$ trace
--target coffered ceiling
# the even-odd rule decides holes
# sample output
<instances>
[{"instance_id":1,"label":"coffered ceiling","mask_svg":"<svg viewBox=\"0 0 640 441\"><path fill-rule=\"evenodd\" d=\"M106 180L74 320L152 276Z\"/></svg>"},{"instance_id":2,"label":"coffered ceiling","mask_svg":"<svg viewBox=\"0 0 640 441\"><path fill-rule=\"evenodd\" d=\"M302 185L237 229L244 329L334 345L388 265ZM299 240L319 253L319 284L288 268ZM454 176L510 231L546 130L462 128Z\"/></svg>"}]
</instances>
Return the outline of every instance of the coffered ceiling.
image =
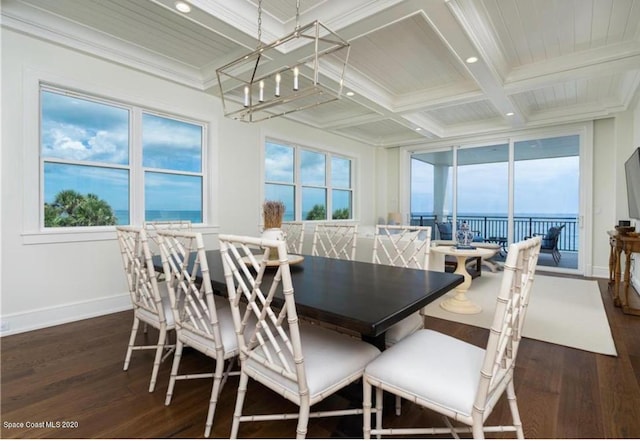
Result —
<instances>
[{"instance_id":1,"label":"coffered ceiling","mask_svg":"<svg viewBox=\"0 0 640 441\"><path fill-rule=\"evenodd\" d=\"M300 25L317 19L352 44L345 82L346 89L355 95L285 117L374 146L411 145L444 138L603 118L626 109L640 87L640 0L300 0ZM175 8L175 0L2 0L2 25L129 66L213 94L218 94L215 69L257 48L258 0L184 0L191 5L191 13L179 13ZM296 23L296 0L263 0L262 41L267 44L294 30ZM468 57L478 57L477 63L466 63Z\"/></svg>"}]
</instances>

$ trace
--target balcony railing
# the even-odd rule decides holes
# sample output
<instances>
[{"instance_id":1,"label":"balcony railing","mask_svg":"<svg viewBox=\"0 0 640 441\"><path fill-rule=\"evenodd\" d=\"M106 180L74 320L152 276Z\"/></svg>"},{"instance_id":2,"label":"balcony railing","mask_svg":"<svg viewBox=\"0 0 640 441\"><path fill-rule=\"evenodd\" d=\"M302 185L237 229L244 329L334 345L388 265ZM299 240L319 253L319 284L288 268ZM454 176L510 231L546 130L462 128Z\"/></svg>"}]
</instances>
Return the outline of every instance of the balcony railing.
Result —
<instances>
[{"instance_id":1,"label":"balcony railing","mask_svg":"<svg viewBox=\"0 0 640 441\"><path fill-rule=\"evenodd\" d=\"M556 217L552 216L538 217L526 217L514 216L514 238L516 242L535 234L540 235L546 234L549 228L554 226L565 225L559 238L558 247L559 251L578 251L578 223L576 217ZM471 230L488 240L501 240L506 242L508 220L506 216L457 216L458 222L466 221ZM452 217L446 217L441 221L435 215L411 213L411 225L432 226L432 239L437 239L435 221L450 222Z\"/></svg>"}]
</instances>

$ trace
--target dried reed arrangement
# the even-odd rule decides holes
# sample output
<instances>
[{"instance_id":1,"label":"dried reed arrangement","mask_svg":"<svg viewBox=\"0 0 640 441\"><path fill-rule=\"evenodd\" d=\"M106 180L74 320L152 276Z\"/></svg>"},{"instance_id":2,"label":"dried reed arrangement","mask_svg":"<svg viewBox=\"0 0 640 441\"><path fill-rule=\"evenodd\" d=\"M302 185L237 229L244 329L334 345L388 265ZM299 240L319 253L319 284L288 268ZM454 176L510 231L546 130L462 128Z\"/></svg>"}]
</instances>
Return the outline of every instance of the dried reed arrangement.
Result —
<instances>
[{"instance_id":1,"label":"dried reed arrangement","mask_svg":"<svg viewBox=\"0 0 640 441\"><path fill-rule=\"evenodd\" d=\"M284 203L280 201L265 201L263 205L264 225L264 229L275 228L281 228L282 224L283 216L285 209Z\"/></svg>"}]
</instances>

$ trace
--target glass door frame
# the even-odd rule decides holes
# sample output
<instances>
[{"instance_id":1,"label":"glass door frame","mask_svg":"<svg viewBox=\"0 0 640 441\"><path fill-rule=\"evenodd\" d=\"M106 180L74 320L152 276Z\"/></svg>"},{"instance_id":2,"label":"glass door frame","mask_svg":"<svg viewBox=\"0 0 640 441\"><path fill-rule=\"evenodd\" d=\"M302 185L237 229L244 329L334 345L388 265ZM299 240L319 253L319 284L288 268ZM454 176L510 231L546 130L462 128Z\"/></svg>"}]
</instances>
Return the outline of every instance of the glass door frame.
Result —
<instances>
[{"instance_id":1,"label":"glass door frame","mask_svg":"<svg viewBox=\"0 0 640 441\"><path fill-rule=\"evenodd\" d=\"M472 140L468 137L463 140L452 139L434 142L428 145L401 147L399 154L399 183L400 209L406 219L410 219L411 213L410 197L411 191L411 156L415 153L433 152L453 149L453 189L454 225L457 218L457 151L461 149L487 146L494 144L508 144L509 151L508 228L508 241L512 244L514 232L513 222L514 196L514 147L516 142L562 136L579 135L579 187L578 220L578 263L576 269L553 267L546 266L540 267L543 271L591 276L593 272L592 252L593 248L593 220L591 215L585 215L593 212L593 122L589 121L584 123L574 124L542 129L532 129L512 132L496 136L484 135Z\"/></svg>"}]
</instances>

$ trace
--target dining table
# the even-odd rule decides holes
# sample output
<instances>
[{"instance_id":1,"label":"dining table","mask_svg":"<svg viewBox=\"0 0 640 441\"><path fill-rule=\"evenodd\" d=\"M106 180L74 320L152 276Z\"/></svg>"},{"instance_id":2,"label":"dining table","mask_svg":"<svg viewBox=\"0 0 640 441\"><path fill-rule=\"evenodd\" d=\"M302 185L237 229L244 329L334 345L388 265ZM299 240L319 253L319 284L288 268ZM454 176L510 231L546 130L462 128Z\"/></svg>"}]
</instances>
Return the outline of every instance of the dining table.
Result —
<instances>
[{"instance_id":1,"label":"dining table","mask_svg":"<svg viewBox=\"0 0 640 441\"><path fill-rule=\"evenodd\" d=\"M295 256L296 264L290 264L290 269L298 315L308 319L336 326L359 334L363 340L375 345L382 350L385 346L385 332L395 324L434 301L464 282L464 276L450 273L385 265L317 256ZM228 297L220 250L208 250L206 254L212 286L215 294ZM276 273L276 268L267 268L264 277L265 282ZM162 263L157 255L154 259L154 269L162 272ZM282 302L282 292L273 300Z\"/></svg>"}]
</instances>

